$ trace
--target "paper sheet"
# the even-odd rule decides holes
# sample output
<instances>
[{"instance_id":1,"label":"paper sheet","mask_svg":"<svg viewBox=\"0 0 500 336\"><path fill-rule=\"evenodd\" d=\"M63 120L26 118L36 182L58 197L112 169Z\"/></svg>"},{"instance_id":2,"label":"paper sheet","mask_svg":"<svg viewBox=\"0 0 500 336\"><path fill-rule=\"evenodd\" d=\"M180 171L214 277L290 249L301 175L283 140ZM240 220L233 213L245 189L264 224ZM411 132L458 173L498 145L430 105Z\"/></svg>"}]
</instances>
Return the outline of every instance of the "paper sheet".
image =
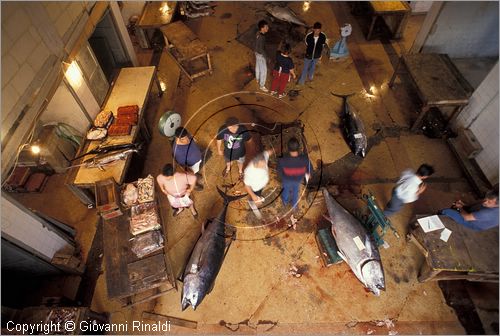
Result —
<instances>
[{"instance_id":1,"label":"paper sheet","mask_svg":"<svg viewBox=\"0 0 500 336\"><path fill-rule=\"evenodd\" d=\"M442 222L437 215L433 215L433 216L424 217L417 220L419 224L422 228L425 233L445 228L444 224Z\"/></svg>"},{"instance_id":2,"label":"paper sheet","mask_svg":"<svg viewBox=\"0 0 500 336\"><path fill-rule=\"evenodd\" d=\"M366 248L365 247L365 246L359 237L360 236L357 236L353 238L353 240L360 251Z\"/></svg>"},{"instance_id":3,"label":"paper sheet","mask_svg":"<svg viewBox=\"0 0 500 336\"><path fill-rule=\"evenodd\" d=\"M445 242L447 242L452 232L452 231L446 228L444 228L444 229L441 233L440 239L444 241Z\"/></svg>"}]
</instances>

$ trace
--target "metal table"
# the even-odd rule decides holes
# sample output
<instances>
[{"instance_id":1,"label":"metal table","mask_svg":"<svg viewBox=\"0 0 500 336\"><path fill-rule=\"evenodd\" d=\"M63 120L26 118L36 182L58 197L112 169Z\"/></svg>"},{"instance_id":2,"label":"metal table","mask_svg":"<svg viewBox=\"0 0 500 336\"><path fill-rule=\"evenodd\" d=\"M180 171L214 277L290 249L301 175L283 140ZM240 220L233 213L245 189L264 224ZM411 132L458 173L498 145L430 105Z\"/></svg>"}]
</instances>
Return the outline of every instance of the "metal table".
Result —
<instances>
[{"instance_id":1,"label":"metal table","mask_svg":"<svg viewBox=\"0 0 500 336\"><path fill-rule=\"evenodd\" d=\"M383 20L386 24L391 32L392 38L397 39L401 38L408 19L411 12L410 6L404 1L371 1L367 2L357 2L353 3L353 11L355 12L358 7L366 7L371 18L368 30L366 32L366 40L368 41L372 39L375 26L377 19Z\"/></svg>"},{"instance_id":2,"label":"metal table","mask_svg":"<svg viewBox=\"0 0 500 336\"><path fill-rule=\"evenodd\" d=\"M410 231L406 238L415 244L424 255L426 259L421 268L418 280L422 282L433 280L450 280L463 279L471 281L498 282L499 235L498 228L480 232L467 229L446 216L439 216L445 227L452 231L451 235L446 243L440 239L441 230L424 233L416 219L426 216L416 216L410 224Z\"/></svg>"},{"instance_id":3,"label":"metal table","mask_svg":"<svg viewBox=\"0 0 500 336\"><path fill-rule=\"evenodd\" d=\"M149 131L145 124L144 118L144 114L153 81L156 77L156 68L153 66L137 67L122 68L112 88L103 109L112 111L116 118L118 107L128 105L135 105L139 106L138 119L138 124L132 127L130 134L125 136L110 136L105 139L111 143L133 143L141 132L143 138L148 141L150 137ZM84 203L90 205L94 205L93 192L95 182L112 177L118 184L122 183L131 160L131 155L129 155L126 160L119 161L113 165L107 167L103 170L96 168L87 168L83 166L75 167L69 172L66 184L75 195ZM88 152L98 146L101 141L86 141L83 146L82 150L79 154ZM88 159L93 157L91 154L82 159ZM74 166L79 163L73 162Z\"/></svg>"},{"instance_id":4,"label":"metal table","mask_svg":"<svg viewBox=\"0 0 500 336\"><path fill-rule=\"evenodd\" d=\"M421 122L431 107L443 107L450 106L455 108L449 117L448 122L453 119L455 115L467 105L474 90L453 64L447 54L409 54L401 57L399 62L389 82L389 87L392 87L397 76L403 73L407 73L413 86L415 89L422 104L421 110L411 129L413 131L420 127Z\"/></svg>"}]
</instances>

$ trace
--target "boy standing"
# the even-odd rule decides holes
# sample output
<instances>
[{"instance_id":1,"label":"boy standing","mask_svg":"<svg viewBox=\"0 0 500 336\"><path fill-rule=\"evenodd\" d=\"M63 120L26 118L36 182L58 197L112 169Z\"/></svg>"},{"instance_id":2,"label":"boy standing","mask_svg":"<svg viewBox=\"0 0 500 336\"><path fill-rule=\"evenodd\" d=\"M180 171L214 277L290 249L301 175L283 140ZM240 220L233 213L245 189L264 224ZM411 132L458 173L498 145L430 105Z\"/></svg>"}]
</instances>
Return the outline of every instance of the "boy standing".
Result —
<instances>
[{"instance_id":1,"label":"boy standing","mask_svg":"<svg viewBox=\"0 0 500 336\"><path fill-rule=\"evenodd\" d=\"M282 98L286 96L285 90L286 86L290 79L290 74L295 80L296 76L294 70L294 64L292 60L289 56L291 49L289 43L285 44L281 53L277 55L276 62L273 71L273 79L271 87L271 95L278 93L278 98Z\"/></svg>"},{"instance_id":2,"label":"boy standing","mask_svg":"<svg viewBox=\"0 0 500 336\"><path fill-rule=\"evenodd\" d=\"M299 141L295 137L291 137L287 144L289 155L283 157L278 160L278 173L281 179L283 190L281 196L284 207L285 206L290 203L294 211L296 210L298 201L299 189L303 178L305 177L306 182L309 180L311 171L311 164L307 156L299 153L300 145Z\"/></svg>"},{"instance_id":3,"label":"boy standing","mask_svg":"<svg viewBox=\"0 0 500 336\"><path fill-rule=\"evenodd\" d=\"M217 147L219 155L224 156L226 166L223 172L223 177L227 176L231 168L231 162L237 161L239 175L239 179L243 178L243 166L245 159L246 150L245 149L245 142L250 141L251 140L251 136L245 126L239 124L239 120L235 117L229 117L224 125L219 130L216 137L217 141Z\"/></svg>"}]
</instances>

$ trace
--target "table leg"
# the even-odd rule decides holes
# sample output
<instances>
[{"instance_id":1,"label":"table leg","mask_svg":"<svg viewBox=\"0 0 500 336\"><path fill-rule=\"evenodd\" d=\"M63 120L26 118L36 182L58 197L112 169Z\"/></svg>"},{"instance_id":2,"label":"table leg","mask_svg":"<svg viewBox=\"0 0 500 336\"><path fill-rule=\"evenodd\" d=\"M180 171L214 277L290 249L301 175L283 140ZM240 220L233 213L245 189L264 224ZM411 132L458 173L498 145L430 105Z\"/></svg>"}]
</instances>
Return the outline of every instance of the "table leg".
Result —
<instances>
[{"instance_id":1,"label":"table leg","mask_svg":"<svg viewBox=\"0 0 500 336\"><path fill-rule=\"evenodd\" d=\"M421 110L417 119L414 123L411 128L411 131L414 132L421 126L421 123L425 115L426 115L430 108L430 106L426 105L424 105Z\"/></svg>"},{"instance_id":2,"label":"table leg","mask_svg":"<svg viewBox=\"0 0 500 336\"><path fill-rule=\"evenodd\" d=\"M460 111L462 110L464 106L463 105L461 106L456 106L453 111L449 118L448 117L447 125L449 126L450 123L458 116Z\"/></svg>"},{"instance_id":3,"label":"table leg","mask_svg":"<svg viewBox=\"0 0 500 336\"><path fill-rule=\"evenodd\" d=\"M440 270L436 270L430 267L426 261L425 260L419 272L418 281L421 282L425 282L431 280L440 273Z\"/></svg>"},{"instance_id":4,"label":"table leg","mask_svg":"<svg viewBox=\"0 0 500 336\"><path fill-rule=\"evenodd\" d=\"M401 61L402 63L401 58L400 58L397 64L393 74L388 85L391 89L393 85L397 75L398 75L398 70L399 72Z\"/></svg>"},{"instance_id":5,"label":"table leg","mask_svg":"<svg viewBox=\"0 0 500 336\"><path fill-rule=\"evenodd\" d=\"M158 97L161 97L163 95L163 91L161 85L161 84L158 77L158 68L156 68L154 78L154 80L157 86L158 90Z\"/></svg>"},{"instance_id":6,"label":"table leg","mask_svg":"<svg viewBox=\"0 0 500 336\"><path fill-rule=\"evenodd\" d=\"M375 14L372 18L372 19L368 32L366 39L367 41L371 40L372 35L374 27L377 17Z\"/></svg>"}]
</instances>

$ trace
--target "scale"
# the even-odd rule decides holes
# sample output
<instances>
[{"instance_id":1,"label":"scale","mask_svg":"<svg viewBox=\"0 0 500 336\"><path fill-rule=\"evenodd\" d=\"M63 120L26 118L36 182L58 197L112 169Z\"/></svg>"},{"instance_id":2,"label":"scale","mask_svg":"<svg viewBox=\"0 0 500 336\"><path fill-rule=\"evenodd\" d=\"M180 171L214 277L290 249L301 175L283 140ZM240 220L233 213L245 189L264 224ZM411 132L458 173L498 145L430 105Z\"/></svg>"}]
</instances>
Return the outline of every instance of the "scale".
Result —
<instances>
[{"instance_id":1,"label":"scale","mask_svg":"<svg viewBox=\"0 0 500 336\"><path fill-rule=\"evenodd\" d=\"M330 59L339 59L345 57L349 55L349 52L347 46L347 37L351 35L352 31L352 27L349 23L345 23L340 29L341 35L341 39L335 43L330 52Z\"/></svg>"},{"instance_id":2,"label":"scale","mask_svg":"<svg viewBox=\"0 0 500 336\"><path fill-rule=\"evenodd\" d=\"M166 111L162 116L159 121L158 126L160 134L161 134L167 137L173 137L177 128L181 126L182 119L179 113L172 111Z\"/></svg>"}]
</instances>

